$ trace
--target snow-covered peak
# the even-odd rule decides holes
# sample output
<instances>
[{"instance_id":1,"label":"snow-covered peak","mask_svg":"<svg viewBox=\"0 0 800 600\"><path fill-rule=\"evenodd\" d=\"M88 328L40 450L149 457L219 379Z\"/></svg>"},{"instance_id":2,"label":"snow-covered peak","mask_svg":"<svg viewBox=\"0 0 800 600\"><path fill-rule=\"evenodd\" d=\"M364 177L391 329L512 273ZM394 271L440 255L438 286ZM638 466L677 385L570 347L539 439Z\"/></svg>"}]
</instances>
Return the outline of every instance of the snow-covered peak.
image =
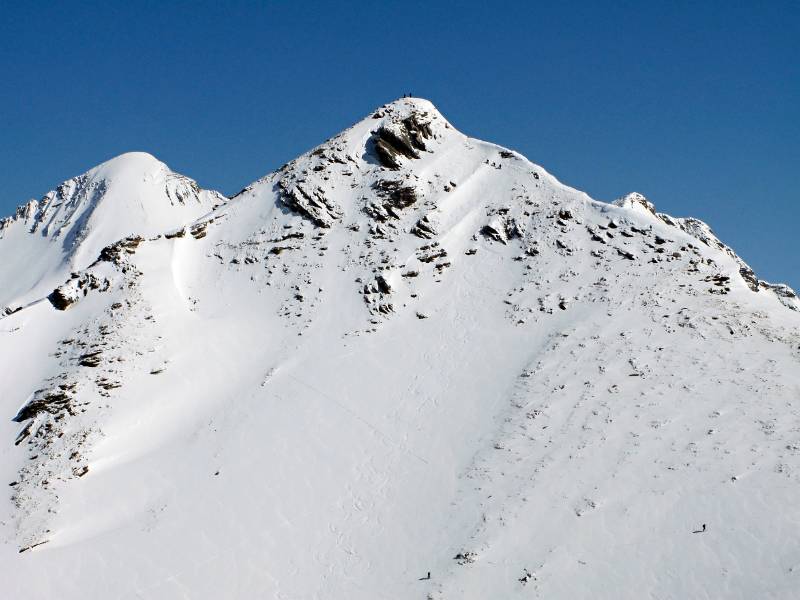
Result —
<instances>
[{"instance_id":1,"label":"snow-covered peak","mask_svg":"<svg viewBox=\"0 0 800 600\"><path fill-rule=\"evenodd\" d=\"M100 178L111 179L139 174L143 175L152 172L160 171L168 168L164 163L148 152L138 151L131 151L116 156L104 162L89 170L86 174Z\"/></svg>"},{"instance_id":2,"label":"snow-covered peak","mask_svg":"<svg viewBox=\"0 0 800 600\"><path fill-rule=\"evenodd\" d=\"M638 211L646 215L656 216L655 206L645 198L645 196L637 192L632 192L614 201L613 204L620 207Z\"/></svg>"},{"instance_id":3,"label":"snow-covered peak","mask_svg":"<svg viewBox=\"0 0 800 600\"><path fill-rule=\"evenodd\" d=\"M0 266L0 280L5 284L0 295L0 305L24 302L19 296L34 287L38 294L54 283L47 273L62 273L84 267L94 261L103 247L130 235L153 236L192 221L226 201L219 193L201 190L193 180L173 172L165 164L146 152L129 152L116 157L64 182L37 201L31 200L17 209L14 215L0 221L0 254L26 258L20 261L4 261Z\"/></svg>"},{"instance_id":4,"label":"snow-covered peak","mask_svg":"<svg viewBox=\"0 0 800 600\"><path fill-rule=\"evenodd\" d=\"M372 118L390 118L403 119L415 114L421 114L432 119L445 121L444 117L435 105L429 100L423 98L411 97L403 97L383 105L375 110L372 114Z\"/></svg>"}]
</instances>

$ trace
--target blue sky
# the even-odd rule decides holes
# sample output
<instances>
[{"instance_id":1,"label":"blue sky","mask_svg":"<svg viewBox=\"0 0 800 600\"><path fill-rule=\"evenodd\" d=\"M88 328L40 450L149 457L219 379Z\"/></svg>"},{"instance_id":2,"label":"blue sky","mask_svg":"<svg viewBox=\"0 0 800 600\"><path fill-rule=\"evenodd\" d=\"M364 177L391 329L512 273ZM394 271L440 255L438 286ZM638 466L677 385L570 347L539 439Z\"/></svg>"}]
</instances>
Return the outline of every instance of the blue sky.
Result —
<instances>
[{"instance_id":1,"label":"blue sky","mask_svg":"<svg viewBox=\"0 0 800 600\"><path fill-rule=\"evenodd\" d=\"M16 205L113 156L129 150L145 150L206 186L231 194L366 115L374 107L408 92L431 99L452 122L467 134L515 148L569 184L605 201L634 190L646 194L662 212L702 218L752 265L760 277L800 287L800 2L610 3L493 3L464 1L448 3L402 2L209 3L167 2L5 3L0 24L0 214L10 213Z\"/></svg>"}]
</instances>

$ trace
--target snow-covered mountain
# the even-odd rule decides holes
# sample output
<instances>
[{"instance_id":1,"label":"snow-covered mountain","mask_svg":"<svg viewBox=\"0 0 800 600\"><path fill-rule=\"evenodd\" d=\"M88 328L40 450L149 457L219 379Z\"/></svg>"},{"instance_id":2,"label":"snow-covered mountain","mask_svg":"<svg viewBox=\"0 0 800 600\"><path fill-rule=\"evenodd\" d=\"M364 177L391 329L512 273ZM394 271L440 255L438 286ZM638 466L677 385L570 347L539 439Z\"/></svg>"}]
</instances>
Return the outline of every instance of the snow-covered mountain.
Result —
<instances>
[{"instance_id":1,"label":"snow-covered mountain","mask_svg":"<svg viewBox=\"0 0 800 600\"><path fill-rule=\"evenodd\" d=\"M794 598L800 584L800 303L789 287L765 283L702 222L662 215L639 193L610 204L594 201L513 151L464 136L426 100L401 98L228 199L200 189L147 154L125 154L70 181L0 224L0 379L5 420L0 428L0 470L9 487L0 509L2 591L8 598L390 598Z\"/></svg>"},{"instance_id":2,"label":"snow-covered mountain","mask_svg":"<svg viewBox=\"0 0 800 600\"><path fill-rule=\"evenodd\" d=\"M202 216L227 200L218 193L201 190L193 180L173 172L149 154L139 152L123 154L61 184L38 201L32 200L20 206L14 215L0 220L0 305L15 309L39 298L68 276L72 270L83 268L95 260L103 247L129 235L153 236Z\"/></svg>"}]
</instances>

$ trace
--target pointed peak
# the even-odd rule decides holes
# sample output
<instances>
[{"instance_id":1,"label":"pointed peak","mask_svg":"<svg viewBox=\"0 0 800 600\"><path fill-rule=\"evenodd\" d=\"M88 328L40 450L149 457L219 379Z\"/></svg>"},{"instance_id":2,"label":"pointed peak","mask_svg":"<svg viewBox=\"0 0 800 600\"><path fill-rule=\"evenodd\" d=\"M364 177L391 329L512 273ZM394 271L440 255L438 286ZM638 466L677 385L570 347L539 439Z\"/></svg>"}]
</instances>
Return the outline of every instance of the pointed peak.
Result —
<instances>
[{"instance_id":1,"label":"pointed peak","mask_svg":"<svg viewBox=\"0 0 800 600\"><path fill-rule=\"evenodd\" d=\"M426 99L413 97L402 97L384 105L374 111L372 115L372 119L380 119L388 117L401 120L412 115L418 115L423 118L428 118L431 120L436 120L440 119L446 121L441 113L432 102Z\"/></svg>"},{"instance_id":2,"label":"pointed peak","mask_svg":"<svg viewBox=\"0 0 800 600\"><path fill-rule=\"evenodd\" d=\"M632 192L614 201L613 205L625 208L636 210L640 212L645 212L653 216L657 216L654 204L647 200L645 196L637 192Z\"/></svg>"}]
</instances>

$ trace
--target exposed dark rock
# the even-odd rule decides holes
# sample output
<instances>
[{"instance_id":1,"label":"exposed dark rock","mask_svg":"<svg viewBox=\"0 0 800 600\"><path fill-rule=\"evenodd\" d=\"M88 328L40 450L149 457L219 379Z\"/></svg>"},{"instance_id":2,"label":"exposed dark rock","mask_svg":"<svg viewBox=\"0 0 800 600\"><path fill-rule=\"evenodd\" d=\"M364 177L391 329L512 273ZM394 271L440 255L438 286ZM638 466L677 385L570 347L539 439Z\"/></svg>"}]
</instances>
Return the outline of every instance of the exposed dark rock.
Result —
<instances>
[{"instance_id":1,"label":"exposed dark rock","mask_svg":"<svg viewBox=\"0 0 800 600\"><path fill-rule=\"evenodd\" d=\"M511 217L507 217L504 224L506 237L507 239L522 238L522 233L521 229L515 218Z\"/></svg>"},{"instance_id":2,"label":"exposed dark rock","mask_svg":"<svg viewBox=\"0 0 800 600\"><path fill-rule=\"evenodd\" d=\"M606 244L606 242L604 238L597 234L597 233L591 226L587 226L587 231L589 232L591 240L597 242L604 244Z\"/></svg>"},{"instance_id":3,"label":"exposed dark rock","mask_svg":"<svg viewBox=\"0 0 800 600\"><path fill-rule=\"evenodd\" d=\"M507 242L504 233L497 229L496 226L487 224L482 227L480 231L480 234L487 238L501 243L505 245Z\"/></svg>"},{"instance_id":4,"label":"exposed dark rock","mask_svg":"<svg viewBox=\"0 0 800 600\"><path fill-rule=\"evenodd\" d=\"M458 563L462 565L467 564L474 563L478 555L474 552L460 552L453 557Z\"/></svg>"},{"instance_id":5,"label":"exposed dark rock","mask_svg":"<svg viewBox=\"0 0 800 600\"><path fill-rule=\"evenodd\" d=\"M99 387L105 390L108 390L120 388L123 385L118 381L112 381L105 378L100 378L94 383Z\"/></svg>"},{"instance_id":6,"label":"exposed dark rock","mask_svg":"<svg viewBox=\"0 0 800 600\"><path fill-rule=\"evenodd\" d=\"M80 356L78 363L81 366L92 367L96 367L100 365L102 351L98 350L92 352L86 353Z\"/></svg>"},{"instance_id":7,"label":"exposed dark rock","mask_svg":"<svg viewBox=\"0 0 800 600\"><path fill-rule=\"evenodd\" d=\"M58 310L65 310L75 302L75 298L68 296L63 288L59 287L52 292L48 297L48 299L54 308Z\"/></svg>"},{"instance_id":8,"label":"exposed dark rock","mask_svg":"<svg viewBox=\"0 0 800 600\"><path fill-rule=\"evenodd\" d=\"M15 422L21 422L34 417L41 412L46 412L52 414L56 414L65 410L71 412L71 404L72 398L66 391L60 390L37 390L30 401L20 409L16 416L12 420Z\"/></svg>"},{"instance_id":9,"label":"exposed dark rock","mask_svg":"<svg viewBox=\"0 0 800 600\"><path fill-rule=\"evenodd\" d=\"M439 263L435 265L435 269L439 272L441 273L444 269L450 267L451 263L447 261L441 263Z\"/></svg>"},{"instance_id":10,"label":"exposed dark rock","mask_svg":"<svg viewBox=\"0 0 800 600\"><path fill-rule=\"evenodd\" d=\"M51 304L58 310L65 310L83 296L87 295L89 290L98 290L102 292L108 291L111 285L110 281L106 278L100 279L91 273L84 272L83 274L73 273L67 282L56 289L47 297Z\"/></svg>"},{"instance_id":11,"label":"exposed dark rock","mask_svg":"<svg viewBox=\"0 0 800 600\"><path fill-rule=\"evenodd\" d=\"M207 222L194 225L190 230L190 233L194 239L201 239L206 237L207 233L206 228L207 230Z\"/></svg>"},{"instance_id":12,"label":"exposed dark rock","mask_svg":"<svg viewBox=\"0 0 800 600\"><path fill-rule=\"evenodd\" d=\"M309 192L297 183L292 183L283 178L278 184L280 199L287 207L309 219L316 225L323 228L330 228L333 223L341 218L341 212L337 206L326 198L322 189L317 188Z\"/></svg>"},{"instance_id":13,"label":"exposed dark rock","mask_svg":"<svg viewBox=\"0 0 800 600\"><path fill-rule=\"evenodd\" d=\"M501 243L505 245L511 239L522 237L522 232L515 218L508 216L496 216L491 222L485 225L480 229L479 233L488 239ZM506 215L508 211L507 207L498 210L499 215Z\"/></svg>"},{"instance_id":14,"label":"exposed dark rock","mask_svg":"<svg viewBox=\"0 0 800 600\"><path fill-rule=\"evenodd\" d=\"M414 235L423 239L431 239L437 234L427 215L425 215L417 221L410 231Z\"/></svg>"},{"instance_id":15,"label":"exposed dark rock","mask_svg":"<svg viewBox=\"0 0 800 600\"><path fill-rule=\"evenodd\" d=\"M119 264L121 257L126 254L134 254L139 245L144 241L144 238L137 236L131 236L103 248L98 258L99 261L108 262Z\"/></svg>"},{"instance_id":16,"label":"exposed dark rock","mask_svg":"<svg viewBox=\"0 0 800 600\"><path fill-rule=\"evenodd\" d=\"M426 263L430 263L439 258L443 258L447 256L447 251L443 248L436 249L436 248L429 246L425 246L419 249L420 253L417 257L420 262Z\"/></svg>"},{"instance_id":17,"label":"exposed dark rock","mask_svg":"<svg viewBox=\"0 0 800 600\"><path fill-rule=\"evenodd\" d=\"M381 180L372 185L376 192L379 198L383 200L382 205L382 212L394 218L400 218L394 210L401 210L413 205L418 200L417 191L413 186L406 185L399 181L391 180ZM385 217L378 219L385 220Z\"/></svg>"},{"instance_id":18,"label":"exposed dark rock","mask_svg":"<svg viewBox=\"0 0 800 600\"><path fill-rule=\"evenodd\" d=\"M34 548L45 544L49 542L49 540L45 540L40 542L32 544L31 545L20 548L19 553L23 553Z\"/></svg>"},{"instance_id":19,"label":"exposed dark rock","mask_svg":"<svg viewBox=\"0 0 800 600\"><path fill-rule=\"evenodd\" d=\"M426 150L425 140L432 137L432 131L429 123L424 121L421 115L414 113L399 122L393 122L382 126L373 133L372 139L379 162L385 167L395 170L401 167L400 158L416 159L420 158L419 151Z\"/></svg>"},{"instance_id":20,"label":"exposed dark rock","mask_svg":"<svg viewBox=\"0 0 800 600\"><path fill-rule=\"evenodd\" d=\"M390 294L392 290L391 286L382 275L376 276L376 282L380 293L386 294Z\"/></svg>"},{"instance_id":21,"label":"exposed dark rock","mask_svg":"<svg viewBox=\"0 0 800 600\"><path fill-rule=\"evenodd\" d=\"M274 246L269 250L268 254L275 255L279 255L283 252L287 250L293 250L297 248L293 246Z\"/></svg>"},{"instance_id":22,"label":"exposed dark rock","mask_svg":"<svg viewBox=\"0 0 800 600\"><path fill-rule=\"evenodd\" d=\"M165 233L164 236L167 239L182 238L185 236L186 232L185 228L182 228L178 230L170 233Z\"/></svg>"},{"instance_id":23,"label":"exposed dark rock","mask_svg":"<svg viewBox=\"0 0 800 600\"><path fill-rule=\"evenodd\" d=\"M759 289L759 281L755 273L750 267L746 265L741 265L739 271L740 275L747 285L751 290L757 292Z\"/></svg>"},{"instance_id":24,"label":"exposed dark rock","mask_svg":"<svg viewBox=\"0 0 800 600\"><path fill-rule=\"evenodd\" d=\"M270 243L278 243L292 239L302 239L305 237L305 233L301 232L289 232L282 236L269 240Z\"/></svg>"}]
</instances>

